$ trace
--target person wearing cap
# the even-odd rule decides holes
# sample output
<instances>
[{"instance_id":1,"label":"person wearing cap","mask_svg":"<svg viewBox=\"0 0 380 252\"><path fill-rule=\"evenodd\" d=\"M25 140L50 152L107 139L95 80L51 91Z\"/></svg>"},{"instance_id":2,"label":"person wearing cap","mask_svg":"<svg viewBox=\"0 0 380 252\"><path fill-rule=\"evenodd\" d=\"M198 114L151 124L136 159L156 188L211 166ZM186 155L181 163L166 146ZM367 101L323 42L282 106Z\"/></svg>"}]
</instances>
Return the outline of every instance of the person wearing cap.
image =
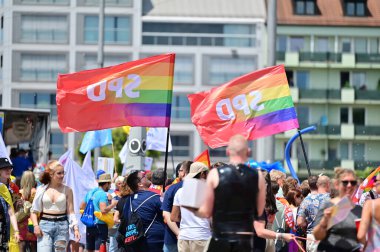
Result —
<instances>
[{"instance_id":1,"label":"person wearing cap","mask_svg":"<svg viewBox=\"0 0 380 252\"><path fill-rule=\"evenodd\" d=\"M208 250L220 252L240 251L244 252L253 251L253 228L254 218L263 214L265 204L266 192L265 180L261 173L256 170L245 165L250 155L250 151L247 140L241 135L235 135L230 138L226 152L229 157L229 165L224 166L212 169L209 173L206 183L205 200L199 209L191 209L198 217L207 218L213 217L212 227L213 231Z\"/></svg>"},{"instance_id":2,"label":"person wearing cap","mask_svg":"<svg viewBox=\"0 0 380 252\"><path fill-rule=\"evenodd\" d=\"M9 181L13 167L8 158L0 158L0 220L1 225L0 228L0 251L10 251L10 245L15 244L16 248L19 241L19 232L16 218L14 210L13 202L11 194L8 188Z\"/></svg>"},{"instance_id":3,"label":"person wearing cap","mask_svg":"<svg viewBox=\"0 0 380 252\"><path fill-rule=\"evenodd\" d=\"M44 172L40 176L40 181L43 185L38 188L32 204L31 214L30 216L33 223L34 234L37 236L37 247L39 252L52 251L64 251L69 243L69 228L73 230L75 238L79 241L80 237L78 222L74 213L73 192L71 188L63 184L63 180L65 175L64 168L58 160L53 160L48 163Z\"/></svg>"},{"instance_id":4,"label":"person wearing cap","mask_svg":"<svg viewBox=\"0 0 380 252\"><path fill-rule=\"evenodd\" d=\"M175 195L174 199L173 208L171 214L171 221L176 222L180 222L180 229L178 237L178 252L204 251L208 241L211 236L211 232L210 219L197 217L194 213L185 208L180 206L180 202L181 203L184 196L183 192L183 188L180 188ZM191 178L202 180L206 180L209 169L204 163L200 162L193 162L190 167L190 172L185 178L185 180Z\"/></svg>"},{"instance_id":5,"label":"person wearing cap","mask_svg":"<svg viewBox=\"0 0 380 252\"><path fill-rule=\"evenodd\" d=\"M93 199L94 211L99 211L103 214L110 212L116 205L116 203L109 204L107 193L111 186L112 179L110 174L104 173L99 176L98 183L98 187L91 190L87 193L84 200L81 204L80 209L85 209L88 202L91 198ZM108 237L108 228L106 223L102 221L97 218L95 218L96 225L93 227L86 227L86 249L90 252L99 250L100 246L106 242Z\"/></svg>"}]
</instances>

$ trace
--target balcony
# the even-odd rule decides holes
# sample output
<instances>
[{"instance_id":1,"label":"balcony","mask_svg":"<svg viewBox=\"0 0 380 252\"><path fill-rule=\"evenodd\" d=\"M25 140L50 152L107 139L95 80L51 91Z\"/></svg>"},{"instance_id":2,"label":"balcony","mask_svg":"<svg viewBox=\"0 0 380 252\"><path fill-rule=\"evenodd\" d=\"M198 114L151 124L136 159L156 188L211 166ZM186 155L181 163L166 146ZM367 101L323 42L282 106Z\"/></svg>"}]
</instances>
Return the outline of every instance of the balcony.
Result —
<instances>
[{"instance_id":1,"label":"balcony","mask_svg":"<svg viewBox=\"0 0 380 252\"><path fill-rule=\"evenodd\" d=\"M326 99L327 97L328 90L324 89L299 89L299 98L302 99Z\"/></svg>"},{"instance_id":2,"label":"balcony","mask_svg":"<svg viewBox=\"0 0 380 252\"><path fill-rule=\"evenodd\" d=\"M309 160L309 164L311 169L323 169L332 170L336 167L340 166L341 164L340 160L334 159L336 160ZM298 161L298 166L299 170L302 169L307 169L306 163L302 156Z\"/></svg>"},{"instance_id":3,"label":"balcony","mask_svg":"<svg viewBox=\"0 0 380 252\"><path fill-rule=\"evenodd\" d=\"M356 90L355 93L355 99L358 100L380 100L380 91L376 90Z\"/></svg>"},{"instance_id":4,"label":"balcony","mask_svg":"<svg viewBox=\"0 0 380 252\"><path fill-rule=\"evenodd\" d=\"M354 168L360 170L362 170L368 167L372 167L375 168L379 166L380 166L380 161L370 161L365 160L361 161L355 161Z\"/></svg>"},{"instance_id":5,"label":"balcony","mask_svg":"<svg viewBox=\"0 0 380 252\"><path fill-rule=\"evenodd\" d=\"M69 0L18 0L14 3L29 5L27 4L36 5L67 5L69 4Z\"/></svg>"},{"instance_id":6,"label":"balcony","mask_svg":"<svg viewBox=\"0 0 380 252\"><path fill-rule=\"evenodd\" d=\"M328 125L324 126L320 125L317 125L313 124L316 126L316 130L315 131L311 131L307 134L317 135L319 134L326 135L340 135L341 131L341 126L339 125ZM299 122L301 130L302 129L310 126L310 123L307 123Z\"/></svg>"},{"instance_id":7,"label":"balcony","mask_svg":"<svg viewBox=\"0 0 380 252\"><path fill-rule=\"evenodd\" d=\"M356 63L379 63L380 65L380 54L375 54L359 53L355 53Z\"/></svg>"},{"instance_id":8,"label":"balcony","mask_svg":"<svg viewBox=\"0 0 380 252\"><path fill-rule=\"evenodd\" d=\"M341 53L321 52L299 52L299 61L302 62L308 61L313 62L341 62L342 58L342 54Z\"/></svg>"},{"instance_id":9,"label":"balcony","mask_svg":"<svg viewBox=\"0 0 380 252\"><path fill-rule=\"evenodd\" d=\"M364 136L362 135L369 136L380 136L380 126L369 126L359 125L355 125L355 135L359 135Z\"/></svg>"}]
</instances>

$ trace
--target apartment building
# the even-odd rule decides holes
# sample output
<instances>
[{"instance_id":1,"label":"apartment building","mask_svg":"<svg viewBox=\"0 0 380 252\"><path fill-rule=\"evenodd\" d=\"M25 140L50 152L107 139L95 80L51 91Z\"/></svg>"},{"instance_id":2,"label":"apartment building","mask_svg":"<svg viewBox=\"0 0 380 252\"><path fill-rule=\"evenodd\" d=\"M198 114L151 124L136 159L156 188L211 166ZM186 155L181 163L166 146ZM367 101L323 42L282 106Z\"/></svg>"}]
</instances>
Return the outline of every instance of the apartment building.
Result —
<instances>
[{"instance_id":1,"label":"apartment building","mask_svg":"<svg viewBox=\"0 0 380 252\"><path fill-rule=\"evenodd\" d=\"M277 12L278 23L277 32L277 63L285 64L286 69L301 128L313 125L317 125L317 130L303 137L312 169L332 171L333 167L340 166L349 168L362 169L368 166L374 167L380 165L380 157L378 153L380 149L380 8L380 2L376 0L279 0ZM297 166L301 172L305 172L305 164L300 145L293 146L292 155L293 165ZM282 159L283 155L284 145L288 139L294 132L287 132L276 136L276 159Z\"/></svg>"},{"instance_id":2,"label":"apartment building","mask_svg":"<svg viewBox=\"0 0 380 252\"><path fill-rule=\"evenodd\" d=\"M239 0L235 1L221 0L106 0L105 14L104 51L104 67L153 55L170 52L176 53L171 132L175 160L191 159L206 148L203 144L195 128L190 121L190 111L187 94L209 89L242 74L264 67L266 36L265 27L266 9L264 0ZM51 109L52 114L52 130L50 145L54 157L58 157L68 148L75 148L81 139L80 134L62 134L58 128L55 98L57 74L74 72L97 67L99 0L16 0L12 1L0 1L1 29L1 73L2 107L37 108ZM224 157L224 148L211 151L214 157Z\"/></svg>"}]
</instances>

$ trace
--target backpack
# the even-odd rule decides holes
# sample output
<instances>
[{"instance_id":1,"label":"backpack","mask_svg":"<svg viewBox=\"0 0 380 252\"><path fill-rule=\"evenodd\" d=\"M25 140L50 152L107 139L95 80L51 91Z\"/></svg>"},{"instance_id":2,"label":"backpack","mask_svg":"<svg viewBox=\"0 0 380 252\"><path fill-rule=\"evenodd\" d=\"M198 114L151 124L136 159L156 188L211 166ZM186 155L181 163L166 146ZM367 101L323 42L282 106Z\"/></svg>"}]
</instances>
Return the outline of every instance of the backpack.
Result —
<instances>
[{"instance_id":1,"label":"backpack","mask_svg":"<svg viewBox=\"0 0 380 252\"><path fill-rule=\"evenodd\" d=\"M97 191L93 192L88 202L87 203L83 213L80 219L83 224L87 227L93 227L96 225L95 221L94 208L93 199L94 201L94 197L93 195L98 191L96 190Z\"/></svg>"},{"instance_id":2,"label":"backpack","mask_svg":"<svg viewBox=\"0 0 380 252\"><path fill-rule=\"evenodd\" d=\"M150 199L156 196L160 196L157 194L153 194L142 202L136 209L132 210L132 202L131 200L132 196L129 197L130 203L129 201L130 206L129 210L124 208L124 218L123 223L120 224L119 232L121 236L121 239L117 239L125 246L129 246L137 242L142 240L144 238L157 217L157 212L149 225L145 231L144 229L143 222L140 216L138 215L137 210L146 202ZM130 210L129 216L127 219L128 213Z\"/></svg>"}]
</instances>

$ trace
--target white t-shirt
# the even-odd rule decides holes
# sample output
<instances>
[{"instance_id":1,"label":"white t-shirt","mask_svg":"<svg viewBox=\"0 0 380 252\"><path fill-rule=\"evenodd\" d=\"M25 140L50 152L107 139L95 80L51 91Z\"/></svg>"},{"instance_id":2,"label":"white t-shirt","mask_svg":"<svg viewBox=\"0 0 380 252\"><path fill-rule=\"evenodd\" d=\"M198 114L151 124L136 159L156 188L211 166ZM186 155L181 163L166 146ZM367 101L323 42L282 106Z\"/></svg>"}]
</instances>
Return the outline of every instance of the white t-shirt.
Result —
<instances>
[{"instance_id":1,"label":"white t-shirt","mask_svg":"<svg viewBox=\"0 0 380 252\"><path fill-rule=\"evenodd\" d=\"M211 236L210 220L206 218L200 218L196 216L190 211L185 208L181 207L180 208L181 213L180 230L178 239L183 240L208 240ZM175 195L173 205L176 206L180 206L182 195L183 190L184 189L180 188Z\"/></svg>"}]
</instances>

